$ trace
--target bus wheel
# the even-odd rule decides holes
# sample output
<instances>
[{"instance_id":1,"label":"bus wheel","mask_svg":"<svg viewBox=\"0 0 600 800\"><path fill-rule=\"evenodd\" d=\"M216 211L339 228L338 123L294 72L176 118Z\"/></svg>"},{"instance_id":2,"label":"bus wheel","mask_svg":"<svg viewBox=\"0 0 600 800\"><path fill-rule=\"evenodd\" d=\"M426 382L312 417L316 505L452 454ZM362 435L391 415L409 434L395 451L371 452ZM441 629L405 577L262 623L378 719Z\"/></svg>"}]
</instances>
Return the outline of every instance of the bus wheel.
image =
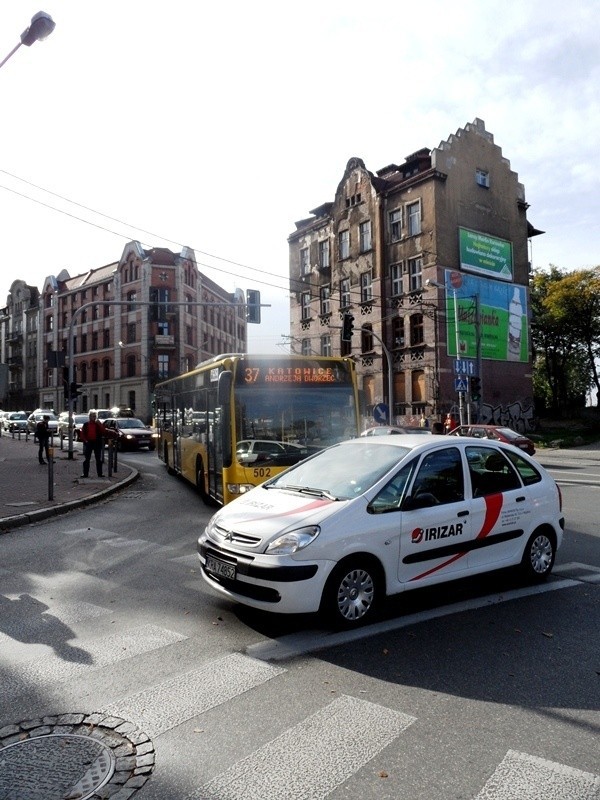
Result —
<instances>
[{"instance_id":1,"label":"bus wheel","mask_svg":"<svg viewBox=\"0 0 600 800\"><path fill-rule=\"evenodd\" d=\"M199 494L204 503L208 503L210 498L206 491L205 482L205 476L203 464L202 459L198 458L196 462L196 487Z\"/></svg>"}]
</instances>

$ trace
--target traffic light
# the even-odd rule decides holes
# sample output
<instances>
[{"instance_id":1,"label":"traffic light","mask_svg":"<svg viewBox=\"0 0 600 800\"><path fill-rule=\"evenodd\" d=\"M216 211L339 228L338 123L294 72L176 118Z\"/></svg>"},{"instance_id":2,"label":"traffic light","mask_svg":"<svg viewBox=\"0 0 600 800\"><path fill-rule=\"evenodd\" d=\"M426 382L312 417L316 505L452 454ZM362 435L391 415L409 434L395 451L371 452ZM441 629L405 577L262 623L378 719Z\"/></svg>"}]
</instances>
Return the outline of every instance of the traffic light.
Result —
<instances>
[{"instance_id":1,"label":"traffic light","mask_svg":"<svg viewBox=\"0 0 600 800\"><path fill-rule=\"evenodd\" d=\"M248 323L259 324L261 323L261 300L259 291L248 289L246 293L247 302L246 319Z\"/></svg>"},{"instance_id":2,"label":"traffic light","mask_svg":"<svg viewBox=\"0 0 600 800\"><path fill-rule=\"evenodd\" d=\"M74 399L82 395L82 390L83 385L73 381L70 385L70 390L71 398Z\"/></svg>"},{"instance_id":3,"label":"traffic light","mask_svg":"<svg viewBox=\"0 0 600 800\"><path fill-rule=\"evenodd\" d=\"M470 389L471 399L474 401L479 401L481 398L481 379L477 376L473 376L470 380Z\"/></svg>"},{"instance_id":4,"label":"traffic light","mask_svg":"<svg viewBox=\"0 0 600 800\"><path fill-rule=\"evenodd\" d=\"M354 316L351 314L346 312L343 316L342 331L341 337L342 341L351 342L354 329Z\"/></svg>"}]
</instances>

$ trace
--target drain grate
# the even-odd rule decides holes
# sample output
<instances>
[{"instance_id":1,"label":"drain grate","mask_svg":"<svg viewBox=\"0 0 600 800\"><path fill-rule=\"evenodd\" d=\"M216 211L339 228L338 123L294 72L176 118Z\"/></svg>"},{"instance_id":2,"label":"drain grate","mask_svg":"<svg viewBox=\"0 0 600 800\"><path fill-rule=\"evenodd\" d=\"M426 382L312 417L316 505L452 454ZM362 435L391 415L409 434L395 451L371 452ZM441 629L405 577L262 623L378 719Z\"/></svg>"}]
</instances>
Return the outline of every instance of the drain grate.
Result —
<instances>
[{"instance_id":1,"label":"drain grate","mask_svg":"<svg viewBox=\"0 0 600 800\"><path fill-rule=\"evenodd\" d=\"M129 797L148 780L154 766L154 748L148 736L126 720L102 713L88 714L66 714L30 720L0 728L0 799L7 800L95 800L109 798L126 789Z\"/></svg>"}]
</instances>

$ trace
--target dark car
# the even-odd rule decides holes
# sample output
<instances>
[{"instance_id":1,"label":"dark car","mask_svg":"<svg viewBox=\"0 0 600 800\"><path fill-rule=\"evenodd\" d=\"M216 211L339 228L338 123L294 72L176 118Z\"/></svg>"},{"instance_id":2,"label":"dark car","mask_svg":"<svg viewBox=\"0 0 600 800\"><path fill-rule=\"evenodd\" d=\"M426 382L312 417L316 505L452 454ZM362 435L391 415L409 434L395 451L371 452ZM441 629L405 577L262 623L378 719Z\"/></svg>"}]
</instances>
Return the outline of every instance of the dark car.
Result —
<instances>
[{"instance_id":1,"label":"dark car","mask_svg":"<svg viewBox=\"0 0 600 800\"><path fill-rule=\"evenodd\" d=\"M17 431L26 432L28 429L28 415L24 412L7 412L4 417L3 423L4 429L10 432L19 432Z\"/></svg>"},{"instance_id":2,"label":"dark car","mask_svg":"<svg viewBox=\"0 0 600 800\"><path fill-rule=\"evenodd\" d=\"M137 449L146 447L150 450L156 450L157 433L152 429L147 426L140 420L136 418L111 418L103 420L103 423L109 432L112 432L112 438L116 439L118 450L132 449Z\"/></svg>"},{"instance_id":3,"label":"dark car","mask_svg":"<svg viewBox=\"0 0 600 800\"><path fill-rule=\"evenodd\" d=\"M522 434L516 432L505 426L482 425L478 424L458 426L451 431L449 435L458 436L469 436L499 441L510 444L522 450L530 455L535 454L535 447L533 441Z\"/></svg>"}]
</instances>

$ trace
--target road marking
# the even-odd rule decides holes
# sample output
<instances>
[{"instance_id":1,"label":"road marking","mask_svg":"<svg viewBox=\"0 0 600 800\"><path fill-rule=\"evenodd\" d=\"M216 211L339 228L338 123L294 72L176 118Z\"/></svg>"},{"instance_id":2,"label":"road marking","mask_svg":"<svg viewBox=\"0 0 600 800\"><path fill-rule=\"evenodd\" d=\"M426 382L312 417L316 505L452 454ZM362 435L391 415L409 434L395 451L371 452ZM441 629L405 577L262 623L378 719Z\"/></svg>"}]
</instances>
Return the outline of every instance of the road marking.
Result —
<instances>
[{"instance_id":1,"label":"road marking","mask_svg":"<svg viewBox=\"0 0 600 800\"><path fill-rule=\"evenodd\" d=\"M591 800L600 796L600 777L564 765L527 754L509 750L504 758L475 800L511 800L516 797L525 800Z\"/></svg>"},{"instance_id":2,"label":"road marking","mask_svg":"<svg viewBox=\"0 0 600 800\"><path fill-rule=\"evenodd\" d=\"M335 646L357 641L377 635L401 629L416 624L464 612L491 606L517 599L577 586L581 583L577 580L565 579L552 581L546 584L530 586L504 592L499 594L476 598L382 622L354 630L334 633L323 631L309 631L282 637L275 640L270 639L246 647L246 654L267 661L280 661Z\"/></svg>"},{"instance_id":3,"label":"road marking","mask_svg":"<svg viewBox=\"0 0 600 800\"><path fill-rule=\"evenodd\" d=\"M416 718L373 703L343 695L239 762L190 795L188 800L262 800L266 798L284 798L288 800L323 799L376 756L414 722Z\"/></svg>"},{"instance_id":4,"label":"road marking","mask_svg":"<svg viewBox=\"0 0 600 800\"><path fill-rule=\"evenodd\" d=\"M234 653L205 664L200 668L183 674L145 690L126 697L102 710L107 713L132 721L150 737L155 737L210 709L222 704L285 672L283 668L273 666L239 653Z\"/></svg>"},{"instance_id":5,"label":"road marking","mask_svg":"<svg viewBox=\"0 0 600 800\"><path fill-rule=\"evenodd\" d=\"M186 639L186 636L151 625L144 625L134 631L86 641L85 647L71 644L63 639L54 645L57 652L28 662L21 663L10 673L6 670L0 685L0 698L15 693L28 692L34 684L37 690L50 688L53 683L76 678L87 673L98 670L127 659L153 651Z\"/></svg>"},{"instance_id":6,"label":"road marking","mask_svg":"<svg viewBox=\"0 0 600 800\"><path fill-rule=\"evenodd\" d=\"M591 565L583 564L579 562L571 562L554 567L553 572L559 574L568 576L568 577L583 583L600 583L600 568Z\"/></svg>"}]
</instances>

